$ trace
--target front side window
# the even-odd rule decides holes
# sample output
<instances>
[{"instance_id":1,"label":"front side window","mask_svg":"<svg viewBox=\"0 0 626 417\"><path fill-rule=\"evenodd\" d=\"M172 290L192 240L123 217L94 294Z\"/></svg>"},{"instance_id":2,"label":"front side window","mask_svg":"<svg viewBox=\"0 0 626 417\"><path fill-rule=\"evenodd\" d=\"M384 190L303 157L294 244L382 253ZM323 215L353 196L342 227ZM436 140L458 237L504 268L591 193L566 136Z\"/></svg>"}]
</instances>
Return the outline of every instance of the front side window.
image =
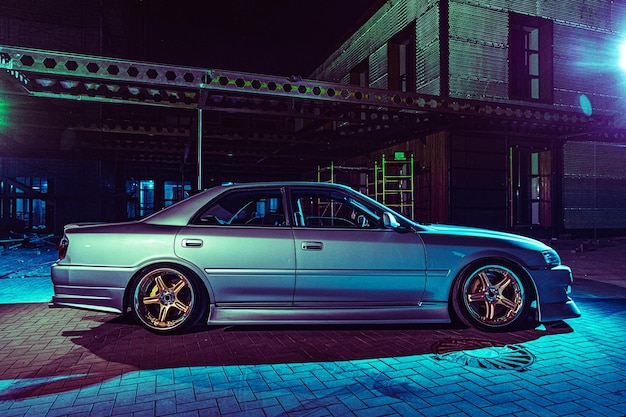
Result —
<instances>
[{"instance_id":1,"label":"front side window","mask_svg":"<svg viewBox=\"0 0 626 417\"><path fill-rule=\"evenodd\" d=\"M282 201L282 195L280 190L265 190L247 191L237 191L229 193L212 204L201 213L193 223L197 224L235 226L285 226L285 218Z\"/></svg>"},{"instance_id":2,"label":"front side window","mask_svg":"<svg viewBox=\"0 0 626 417\"><path fill-rule=\"evenodd\" d=\"M368 206L346 194L336 191L314 190L293 190L292 195L292 203L294 210L294 224L301 227L318 228L355 228L372 229L381 227L381 215Z\"/></svg>"}]
</instances>

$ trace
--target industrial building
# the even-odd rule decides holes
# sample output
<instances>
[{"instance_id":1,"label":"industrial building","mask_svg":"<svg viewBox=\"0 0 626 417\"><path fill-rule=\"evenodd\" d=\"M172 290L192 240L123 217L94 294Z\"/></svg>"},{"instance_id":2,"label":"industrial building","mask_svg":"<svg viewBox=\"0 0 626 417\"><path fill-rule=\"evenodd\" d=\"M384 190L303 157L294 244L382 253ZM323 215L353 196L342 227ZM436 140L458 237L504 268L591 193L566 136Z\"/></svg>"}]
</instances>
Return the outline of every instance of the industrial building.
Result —
<instances>
[{"instance_id":1,"label":"industrial building","mask_svg":"<svg viewBox=\"0 0 626 417\"><path fill-rule=\"evenodd\" d=\"M199 189L227 182L304 179L347 183L422 222L450 223L506 230L547 238L564 234L589 235L618 233L626 229L626 175L621 167L626 155L626 130L623 124L624 70L618 66L626 4L608 1L392 0L382 1L313 73L303 76L259 74L143 61L124 39L140 36L140 29L128 23L135 12L125 1L111 3L66 1L68 8L47 6L32 14L22 2L8 2L0 8L0 88L4 96L0 105L0 237L15 233L59 234L66 223L81 221L118 221L145 216Z\"/></svg>"}]
</instances>

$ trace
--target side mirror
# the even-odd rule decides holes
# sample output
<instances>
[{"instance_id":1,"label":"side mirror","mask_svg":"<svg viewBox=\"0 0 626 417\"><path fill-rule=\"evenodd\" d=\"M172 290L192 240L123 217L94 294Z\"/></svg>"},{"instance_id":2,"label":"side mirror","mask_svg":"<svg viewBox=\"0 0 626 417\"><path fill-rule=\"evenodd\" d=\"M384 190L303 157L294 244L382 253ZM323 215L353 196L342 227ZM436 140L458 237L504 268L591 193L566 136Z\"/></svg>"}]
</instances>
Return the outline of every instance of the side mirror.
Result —
<instances>
[{"instance_id":1,"label":"side mirror","mask_svg":"<svg viewBox=\"0 0 626 417\"><path fill-rule=\"evenodd\" d=\"M383 215L383 223L385 228L397 229L401 226L399 222L397 220L394 214L393 214L389 212L384 212Z\"/></svg>"},{"instance_id":2,"label":"side mirror","mask_svg":"<svg viewBox=\"0 0 626 417\"><path fill-rule=\"evenodd\" d=\"M411 228L403 225L399 222L394 214L390 212L383 212L383 224L385 228L391 229L397 232L403 233L410 232Z\"/></svg>"}]
</instances>

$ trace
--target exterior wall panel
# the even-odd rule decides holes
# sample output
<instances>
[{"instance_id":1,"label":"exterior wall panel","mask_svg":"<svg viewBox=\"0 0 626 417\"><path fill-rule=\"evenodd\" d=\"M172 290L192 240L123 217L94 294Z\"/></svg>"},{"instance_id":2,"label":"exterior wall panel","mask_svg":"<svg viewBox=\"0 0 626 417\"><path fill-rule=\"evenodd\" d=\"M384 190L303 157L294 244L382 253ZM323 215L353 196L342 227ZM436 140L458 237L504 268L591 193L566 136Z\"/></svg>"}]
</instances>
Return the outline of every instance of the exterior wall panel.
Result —
<instances>
[{"instance_id":1,"label":"exterior wall panel","mask_svg":"<svg viewBox=\"0 0 626 417\"><path fill-rule=\"evenodd\" d=\"M100 6L98 0L61 0L53 2L37 2L36 7L23 1L15 0L3 0L0 6L0 44L36 48L95 54L101 53L100 47L101 25L99 20Z\"/></svg>"},{"instance_id":2,"label":"exterior wall panel","mask_svg":"<svg viewBox=\"0 0 626 417\"><path fill-rule=\"evenodd\" d=\"M309 78L337 82L343 79L344 75L361 62L370 57L384 45L396 34L419 17L438 7L439 0L390 0L380 9L360 28L341 45L339 49L329 56L324 63L311 74ZM438 25L431 22L427 26L436 28L434 36L438 37ZM369 78L378 81L383 75L377 78ZM437 53L436 63L439 58ZM429 23L429 18L425 19Z\"/></svg>"},{"instance_id":3,"label":"exterior wall panel","mask_svg":"<svg viewBox=\"0 0 626 417\"><path fill-rule=\"evenodd\" d=\"M507 208L508 190L506 182L507 176L507 149L505 140L494 136L490 137L477 137L461 133L453 133L451 137L450 172L450 223L455 224L460 224L499 229L505 229L507 225Z\"/></svg>"},{"instance_id":4,"label":"exterior wall panel","mask_svg":"<svg viewBox=\"0 0 626 417\"><path fill-rule=\"evenodd\" d=\"M473 44L450 40L450 52L451 56L450 63L450 96L457 97L484 99L488 98L503 99L508 99L507 49L477 44Z\"/></svg>"},{"instance_id":5,"label":"exterior wall panel","mask_svg":"<svg viewBox=\"0 0 626 417\"><path fill-rule=\"evenodd\" d=\"M616 30L623 31L626 14L626 3L607 0L576 0L564 2L531 0L511 2L505 0L482 2L451 0L449 4L450 27L449 31L450 53L449 59L450 95L454 97L466 97L504 99L508 98L508 13L512 12L542 17L554 21L553 55L554 105L565 110L579 111L579 99L583 93L589 98L595 112L604 113L614 111L616 102L626 91L626 83L622 81L624 74L617 66L619 46L616 40Z\"/></svg>"},{"instance_id":6,"label":"exterior wall panel","mask_svg":"<svg viewBox=\"0 0 626 417\"><path fill-rule=\"evenodd\" d=\"M374 88L379 88L386 89L388 85L388 81L387 76L388 72L387 51L387 45L385 44L372 53L369 59L369 68L370 86Z\"/></svg>"},{"instance_id":7,"label":"exterior wall panel","mask_svg":"<svg viewBox=\"0 0 626 417\"><path fill-rule=\"evenodd\" d=\"M450 27L449 32L449 44L450 54L449 61L450 95L454 97L464 97L482 99L489 98L506 99L508 95L508 71L507 60L508 27L507 23L508 17L506 12L459 3L451 2L449 10Z\"/></svg>"},{"instance_id":8,"label":"exterior wall panel","mask_svg":"<svg viewBox=\"0 0 626 417\"><path fill-rule=\"evenodd\" d=\"M619 48L614 40L615 35L577 27L558 24L554 26L554 104L561 107L578 107L581 94L586 94L593 106L594 111L606 113L615 109L615 104L626 91L626 86L622 80L625 74L617 65Z\"/></svg>"},{"instance_id":9,"label":"exterior wall panel","mask_svg":"<svg viewBox=\"0 0 626 417\"><path fill-rule=\"evenodd\" d=\"M564 147L564 167L563 190L564 222L567 229L603 229L610 228L621 229L626 228L626 174L623 168L623 163L626 159L626 145L622 144L591 142L567 142Z\"/></svg>"},{"instance_id":10,"label":"exterior wall panel","mask_svg":"<svg viewBox=\"0 0 626 417\"><path fill-rule=\"evenodd\" d=\"M441 78L441 55L439 25L440 18L439 9L434 7L427 10L421 15L416 23L416 91L421 93L437 95L441 94L440 82Z\"/></svg>"},{"instance_id":11,"label":"exterior wall panel","mask_svg":"<svg viewBox=\"0 0 626 417\"><path fill-rule=\"evenodd\" d=\"M552 80L543 86L552 87L551 102L523 102L527 104L580 113L582 95L590 100L594 114L615 114L620 111L626 91L626 74L618 67L619 43L624 39L626 20L626 2L606 0L483 0L447 0L448 27L441 20L440 11L447 11L438 1L392 0L385 3L376 14L315 72L314 78L333 81L342 78L336 74L347 73L368 55L370 62L370 82L373 87L386 88L388 75L386 43L414 19L416 31L416 92L444 96L448 91L441 91L441 84L449 86L449 96L499 102L509 99L509 14L514 13L551 20L552 52ZM563 155L552 154L553 161L563 161L563 177L555 180L554 185L563 186L562 192L547 185L544 191L556 200L554 220L564 219L557 229L626 228L626 178L619 168L619 161L626 161L626 146L593 142L565 142ZM508 162L506 131L489 136L477 137L460 130L452 130L446 138L446 155L439 156L449 162L449 222L500 228L510 227ZM530 138L516 136L518 143L526 143ZM418 159L419 145L410 145ZM550 138L533 138L553 143ZM439 39L447 31L448 39Z\"/></svg>"}]
</instances>

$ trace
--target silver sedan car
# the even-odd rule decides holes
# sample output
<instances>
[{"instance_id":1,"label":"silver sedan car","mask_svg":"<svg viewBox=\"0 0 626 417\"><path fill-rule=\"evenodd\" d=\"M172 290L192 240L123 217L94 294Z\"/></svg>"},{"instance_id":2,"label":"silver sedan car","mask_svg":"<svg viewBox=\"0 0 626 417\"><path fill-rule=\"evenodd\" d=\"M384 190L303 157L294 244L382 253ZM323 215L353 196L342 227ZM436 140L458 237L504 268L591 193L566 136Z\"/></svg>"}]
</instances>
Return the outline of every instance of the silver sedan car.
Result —
<instances>
[{"instance_id":1,"label":"silver sedan car","mask_svg":"<svg viewBox=\"0 0 626 417\"><path fill-rule=\"evenodd\" d=\"M110 224L66 225L58 260L51 268L55 294L50 306L84 308L122 314L130 313L146 329L161 334L179 332L199 321L210 324L431 323L443 323L458 319L464 324L491 331L511 330L525 323L553 321L581 316L570 296L572 276L555 251L539 241L520 236L481 229L416 223L346 186L322 183L293 182L285 183L253 183L214 187L138 221Z\"/></svg>"}]
</instances>

